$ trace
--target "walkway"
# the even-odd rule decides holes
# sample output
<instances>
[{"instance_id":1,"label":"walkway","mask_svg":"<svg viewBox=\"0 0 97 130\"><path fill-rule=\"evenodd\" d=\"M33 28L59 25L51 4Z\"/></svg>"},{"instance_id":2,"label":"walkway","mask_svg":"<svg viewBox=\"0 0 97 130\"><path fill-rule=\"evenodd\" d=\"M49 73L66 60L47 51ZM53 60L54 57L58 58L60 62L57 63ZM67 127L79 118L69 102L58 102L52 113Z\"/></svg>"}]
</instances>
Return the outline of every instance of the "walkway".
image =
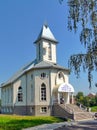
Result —
<instances>
[{"instance_id":1,"label":"walkway","mask_svg":"<svg viewBox=\"0 0 97 130\"><path fill-rule=\"evenodd\" d=\"M53 129L56 130L97 130L97 120L92 120L90 121L81 121L76 124L77 125L67 126L63 126L59 128Z\"/></svg>"},{"instance_id":2,"label":"walkway","mask_svg":"<svg viewBox=\"0 0 97 130\"><path fill-rule=\"evenodd\" d=\"M75 122L68 122L70 123L66 122L62 122L60 123L56 123L50 124L46 124L34 127L23 129L24 130L52 130L56 129L60 127L69 126L75 125L77 123Z\"/></svg>"},{"instance_id":3,"label":"walkway","mask_svg":"<svg viewBox=\"0 0 97 130\"><path fill-rule=\"evenodd\" d=\"M63 122L59 123L47 124L42 125L30 128L22 129L25 130L97 130L97 120L84 120L86 121L72 122Z\"/></svg>"}]
</instances>

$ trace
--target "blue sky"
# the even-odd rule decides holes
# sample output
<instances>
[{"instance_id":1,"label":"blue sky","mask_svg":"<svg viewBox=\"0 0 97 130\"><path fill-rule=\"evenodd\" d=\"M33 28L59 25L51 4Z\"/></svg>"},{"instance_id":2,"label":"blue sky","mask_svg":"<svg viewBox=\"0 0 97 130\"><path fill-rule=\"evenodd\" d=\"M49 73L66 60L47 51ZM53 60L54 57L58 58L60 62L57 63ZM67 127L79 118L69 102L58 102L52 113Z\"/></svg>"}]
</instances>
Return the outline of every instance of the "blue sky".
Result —
<instances>
[{"instance_id":1,"label":"blue sky","mask_svg":"<svg viewBox=\"0 0 97 130\"><path fill-rule=\"evenodd\" d=\"M0 0L0 63L0 84L5 81L9 78L19 69L25 64L35 59L36 55L36 49L34 44L33 43L36 39L39 33L42 26L45 22L47 22L56 39L60 42L57 46L57 60L59 64L67 68L68 66L68 60L71 54L75 54L77 53L84 52L84 47L80 44L79 37L79 33L75 34L72 32L68 31L67 26L67 21L68 9L66 5L66 0L61 4L63 5L59 4L58 0L6 0ZM87 75L82 72L81 73L80 78L76 80L76 76L72 73L71 72L70 78L70 82L74 87L76 92L80 91L84 91L86 93L90 92L89 88L88 87ZM91 91L96 92L97 92L97 88L94 87L95 79L93 85L93 86ZM94 72L94 80L96 76Z\"/></svg>"}]
</instances>

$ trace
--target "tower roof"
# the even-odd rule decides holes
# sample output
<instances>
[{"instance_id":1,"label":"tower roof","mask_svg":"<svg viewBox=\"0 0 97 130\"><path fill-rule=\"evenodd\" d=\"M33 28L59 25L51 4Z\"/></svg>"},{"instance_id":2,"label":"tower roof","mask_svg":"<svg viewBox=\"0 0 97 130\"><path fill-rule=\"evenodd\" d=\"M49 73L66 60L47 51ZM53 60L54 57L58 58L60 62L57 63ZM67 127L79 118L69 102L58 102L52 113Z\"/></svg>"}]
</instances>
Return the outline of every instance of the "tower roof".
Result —
<instances>
[{"instance_id":1,"label":"tower roof","mask_svg":"<svg viewBox=\"0 0 97 130\"><path fill-rule=\"evenodd\" d=\"M35 42L35 43L39 41L40 39L44 39L52 41L56 43L58 43L58 42L55 38L53 34L48 26L49 25L44 24L42 27L42 28L38 37Z\"/></svg>"}]
</instances>

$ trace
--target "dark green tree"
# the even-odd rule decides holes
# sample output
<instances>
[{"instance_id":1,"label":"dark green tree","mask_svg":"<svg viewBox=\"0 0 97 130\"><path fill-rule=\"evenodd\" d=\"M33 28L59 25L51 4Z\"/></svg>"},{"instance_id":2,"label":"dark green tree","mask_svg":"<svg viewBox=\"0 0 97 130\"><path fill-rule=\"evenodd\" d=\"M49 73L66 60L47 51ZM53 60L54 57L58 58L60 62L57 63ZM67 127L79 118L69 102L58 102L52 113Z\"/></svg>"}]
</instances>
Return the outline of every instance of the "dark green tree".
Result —
<instances>
[{"instance_id":1,"label":"dark green tree","mask_svg":"<svg viewBox=\"0 0 97 130\"><path fill-rule=\"evenodd\" d=\"M90 107L95 106L96 106L96 98L94 96L92 99L91 97L90 103Z\"/></svg>"},{"instance_id":2,"label":"dark green tree","mask_svg":"<svg viewBox=\"0 0 97 130\"><path fill-rule=\"evenodd\" d=\"M95 97L96 107L97 105L97 94Z\"/></svg>"},{"instance_id":3,"label":"dark green tree","mask_svg":"<svg viewBox=\"0 0 97 130\"><path fill-rule=\"evenodd\" d=\"M87 107L91 106L90 105L90 98L87 96L85 96L83 101L83 105Z\"/></svg>"},{"instance_id":4,"label":"dark green tree","mask_svg":"<svg viewBox=\"0 0 97 130\"><path fill-rule=\"evenodd\" d=\"M80 103L83 103L84 97L84 96L83 92L78 92L76 96L76 101Z\"/></svg>"},{"instance_id":5,"label":"dark green tree","mask_svg":"<svg viewBox=\"0 0 97 130\"><path fill-rule=\"evenodd\" d=\"M71 55L69 62L69 65L70 69L74 71L77 76L79 76L79 75L81 68L82 67L84 71L88 70L88 76L89 86L91 89L92 74L93 71L96 70L97 70L97 0L66 0L68 1L67 3L69 8L68 21L68 28L71 32L73 29L76 33L80 25L82 30L81 30L79 38L80 38L80 42L84 45L86 49L86 53L82 54L83 53ZM60 2L61 4L63 0L59 0Z\"/></svg>"}]
</instances>

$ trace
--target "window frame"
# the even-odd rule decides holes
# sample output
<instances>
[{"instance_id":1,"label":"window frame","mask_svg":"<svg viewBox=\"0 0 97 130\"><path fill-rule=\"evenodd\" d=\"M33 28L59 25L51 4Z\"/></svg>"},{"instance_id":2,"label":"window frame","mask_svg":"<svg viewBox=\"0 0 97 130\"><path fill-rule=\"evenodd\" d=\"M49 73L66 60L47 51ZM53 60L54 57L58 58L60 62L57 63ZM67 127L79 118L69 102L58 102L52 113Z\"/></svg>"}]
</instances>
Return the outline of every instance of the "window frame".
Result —
<instances>
[{"instance_id":1,"label":"window frame","mask_svg":"<svg viewBox=\"0 0 97 130\"><path fill-rule=\"evenodd\" d=\"M45 106L41 107L40 108L40 113L47 113L47 107Z\"/></svg>"},{"instance_id":2,"label":"window frame","mask_svg":"<svg viewBox=\"0 0 97 130\"><path fill-rule=\"evenodd\" d=\"M46 85L43 83L42 82L40 89L40 100L42 101L46 101L47 99L47 98Z\"/></svg>"},{"instance_id":3,"label":"window frame","mask_svg":"<svg viewBox=\"0 0 97 130\"><path fill-rule=\"evenodd\" d=\"M18 96L17 94L18 98L18 102L23 102L23 91L21 86L19 86L18 89Z\"/></svg>"},{"instance_id":4,"label":"window frame","mask_svg":"<svg viewBox=\"0 0 97 130\"><path fill-rule=\"evenodd\" d=\"M42 72L40 76L41 78L42 79L46 78L47 75L44 71L43 74Z\"/></svg>"}]
</instances>

